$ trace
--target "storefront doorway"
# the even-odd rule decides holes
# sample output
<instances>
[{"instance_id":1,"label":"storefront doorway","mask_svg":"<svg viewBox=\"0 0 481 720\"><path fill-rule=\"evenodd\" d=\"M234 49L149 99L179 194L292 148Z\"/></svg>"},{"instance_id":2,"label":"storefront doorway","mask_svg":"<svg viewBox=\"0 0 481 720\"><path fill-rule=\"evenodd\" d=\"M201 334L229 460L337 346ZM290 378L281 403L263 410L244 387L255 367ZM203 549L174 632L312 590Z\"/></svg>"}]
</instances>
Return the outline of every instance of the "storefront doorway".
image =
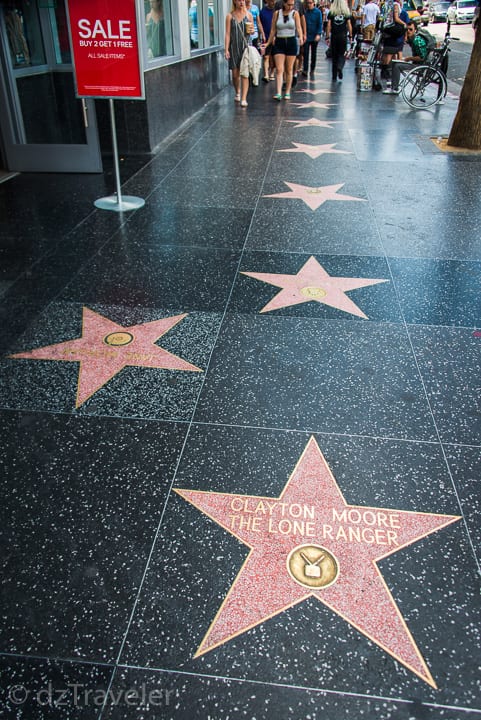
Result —
<instances>
[{"instance_id":1,"label":"storefront doorway","mask_svg":"<svg viewBox=\"0 0 481 720\"><path fill-rule=\"evenodd\" d=\"M101 172L102 166L96 121L94 100L76 99L66 16L65 0L0 0L0 121L0 127L5 169L12 171L67 172Z\"/></svg>"}]
</instances>

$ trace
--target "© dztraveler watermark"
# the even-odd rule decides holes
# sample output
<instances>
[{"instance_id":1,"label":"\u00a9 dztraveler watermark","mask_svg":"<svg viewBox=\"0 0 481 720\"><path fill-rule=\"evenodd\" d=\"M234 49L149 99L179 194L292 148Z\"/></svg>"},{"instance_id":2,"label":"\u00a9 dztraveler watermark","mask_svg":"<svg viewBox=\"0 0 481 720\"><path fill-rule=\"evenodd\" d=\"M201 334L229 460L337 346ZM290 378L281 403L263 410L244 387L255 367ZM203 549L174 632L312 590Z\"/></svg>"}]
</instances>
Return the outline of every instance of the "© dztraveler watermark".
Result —
<instances>
[{"instance_id":1,"label":"\u00a9 dztraveler watermark","mask_svg":"<svg viewBox=\"0 0 481 720\"><path fill-rule=\"evenodd\" d=\"M91 688L81 683L67 683L61 688L54 687L50 680L44 687L32 689L25 685L20 684L12 685L7 688L3 698L5 704L19 706L27 703L33 703L39 706L60 707L81 707L92 706L101 707L105 704L116 706L169 706L172 701L178 694L176 690L156 687L150 687L145 683L120 689Z\"/></svg>"}]
</instances>

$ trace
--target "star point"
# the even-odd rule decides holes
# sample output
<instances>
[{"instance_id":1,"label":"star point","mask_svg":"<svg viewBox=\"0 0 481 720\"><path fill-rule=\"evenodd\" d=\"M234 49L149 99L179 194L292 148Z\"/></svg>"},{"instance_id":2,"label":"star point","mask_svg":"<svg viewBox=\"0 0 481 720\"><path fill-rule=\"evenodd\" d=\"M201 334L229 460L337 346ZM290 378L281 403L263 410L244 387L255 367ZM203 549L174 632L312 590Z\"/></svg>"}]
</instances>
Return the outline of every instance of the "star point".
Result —
<instances>
[{"instance_id":1,"label":"star point","mask_svg":"<svg viewBox=\"0 0 481 720\"><path fill-rule=\"evenodd\" d=\"M310 597L315 598L431 686L437 686L377 565L380 560L459 520L459 516L354 505L347 503L315 439L311 437L279 497L254 496L231 493L218 493L176 488L176 493L214 521L249 548L249 553L196 652L196 658Z\"/></svg>"}]
</instances>

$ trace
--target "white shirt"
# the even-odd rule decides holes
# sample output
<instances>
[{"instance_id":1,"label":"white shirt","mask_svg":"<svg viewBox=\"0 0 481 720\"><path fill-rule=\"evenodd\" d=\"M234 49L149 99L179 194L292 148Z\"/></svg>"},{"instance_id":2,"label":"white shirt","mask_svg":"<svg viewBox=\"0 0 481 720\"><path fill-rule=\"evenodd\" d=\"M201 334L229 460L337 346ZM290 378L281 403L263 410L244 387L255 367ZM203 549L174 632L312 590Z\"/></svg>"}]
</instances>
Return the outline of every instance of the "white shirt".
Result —
<instances>
[{"instance_id":1,"label":"white shirt","mask_svg":"<svg viewBox=\"0 0 481 720\"><path fill-rule=\"evenodd\" d=\"M371 25L375 25L380 11L378 5L373 2L369 2L364 6L363 11L363 26Z\"/></svg>"}]
</instances>

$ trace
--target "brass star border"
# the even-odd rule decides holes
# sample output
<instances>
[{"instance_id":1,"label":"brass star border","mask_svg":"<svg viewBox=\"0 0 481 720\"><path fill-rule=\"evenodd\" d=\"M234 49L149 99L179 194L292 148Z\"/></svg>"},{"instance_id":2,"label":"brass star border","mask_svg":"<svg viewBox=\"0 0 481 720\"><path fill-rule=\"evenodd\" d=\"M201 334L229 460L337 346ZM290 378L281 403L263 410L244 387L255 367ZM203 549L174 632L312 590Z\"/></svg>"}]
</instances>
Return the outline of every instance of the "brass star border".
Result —
<instances>
[{"instance_id":1,"label":"brass star border","mask_svg":"<svg viewBox=\"0 0 481 720\"><path fill-rule=\"evenodd\" d=\"M279 498L210 492L176 488L175 492L251 549L195 655L200 656L312 596L344 619L366 637L434 688L436 684L377 565L380 560L459 520L458 516L354 505L347 503L315 439L311 437Z\"/></svg>"}]
</instances>

